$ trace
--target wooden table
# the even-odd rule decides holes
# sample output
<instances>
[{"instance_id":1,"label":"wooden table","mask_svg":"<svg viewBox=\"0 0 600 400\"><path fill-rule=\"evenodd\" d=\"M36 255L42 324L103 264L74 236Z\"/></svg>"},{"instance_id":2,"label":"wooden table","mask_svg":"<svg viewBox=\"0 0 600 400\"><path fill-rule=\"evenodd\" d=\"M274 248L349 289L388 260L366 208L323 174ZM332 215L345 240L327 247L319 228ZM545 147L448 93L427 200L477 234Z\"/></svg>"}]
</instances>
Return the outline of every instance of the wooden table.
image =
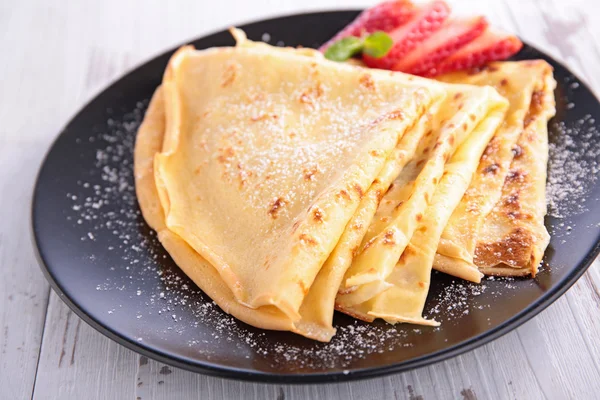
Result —
<instances>
[{"instance_id":1,"label":"wooden table","mask_svg":"<svg viewBox=\"0 0 600 400\"><path fill-rule=\"evenodd\" d=\"M339 8L334 0L221 0L213 2L198 0L173 1L73 0L54 1L0 1L0 399L177 399L181 398L332 399L509 399L567 398L588 399L600 397L600 264L598 260L568 293L530 322L488 345L442 363L398 375L352 383L292 386L256 384L219 379L179 370L142 357L102 336L74 315L50 289L38 267L30 237L30 199L35 175L46 150L68 118L96 93L128 69L179 43L234 24L299 11ZM455 9L488 15L495 25L520 34L522 38L563 61L600 93L600 3L594 0L459 0L455 0ZM345 0L344 8L368 7L369 1Z\"/></svg>"}]
</instances>

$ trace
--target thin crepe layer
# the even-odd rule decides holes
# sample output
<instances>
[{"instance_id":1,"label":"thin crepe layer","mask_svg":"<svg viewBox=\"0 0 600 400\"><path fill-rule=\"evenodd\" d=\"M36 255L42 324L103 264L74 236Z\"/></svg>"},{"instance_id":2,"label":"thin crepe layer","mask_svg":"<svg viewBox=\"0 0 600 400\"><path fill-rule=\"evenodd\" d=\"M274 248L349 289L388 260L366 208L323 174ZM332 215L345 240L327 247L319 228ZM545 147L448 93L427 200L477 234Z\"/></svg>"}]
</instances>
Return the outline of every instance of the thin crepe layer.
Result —
<instances>
[{"instance_id":1,"label":"thin crepe layer","mask_svg":"<svg viewBox=\"0 0 600 400\"><path fill-rule=\"evenodd\" d=\"M192 248L215 269L236 300L247 309L273 306L289 318L281 329L289 329L289 321L298 322L300 306L324 260L338 240L344 228L389 155L408 128L415 123L434 100L444 95L439 84L402 75L379 72L367 73L361 69L295 55L291 52L274 52L262 47L249 46L243 49L220 49L198 52L185 47L172 58L163 83L167 125L162 152L155 157L155 182L169 231ZM259 134L236 138L236 128L226 132L225 126L243 129L248 125L260 124ZM241 159L235 157L244 153L244 144L262 145L257 158ZM252 96L251 105L244 103L239 109L222 111L224 105L236 106L232 97L246 99ZM332 333L310 332L307 327L301 334L327 341ZM278 78L261 77L258 73L266 68L254 65L257 58ZM204 120L216 118L221 123L199 132ZM252 83L249 93L234 88L239 81ZM316 125L335 131L337 123L342 129L338 132L315 130ZM283 185L285 190L283 195L277 196L272 190ZM281 179L281 172L293 174L293 179ZM236 220L235 234L226 232L233 224ZM209 177L197 184L196 178L205 174ZM257 197L267 201L253 207ZM205 104L214 95L219 101ZM276 99L269 97L271 90L278 95ZM318 146L324 147L319 160ZM218 139L209 135L219 131ZM221 78L207 80L206 75ZM232 207L231 198L239 200ZM281 86L273 89L274 81ZM211 209L203 215L203 208Z\"/></svg>"},{"instance_id":2,"label":"thin crepe layer","mask_svg":"<svg viewBox=\"0 0 600 400\"><path fill-rule=\"evenodd\" d=\"M445 225L467 188L477 167L479 159L491 138L503 121L508 104L498 96L486 118L474 129L456 151L444 168L444 173L436 190L409 243L391 272L385 281L389 287L365 302L345 308L344 311L362 319L369 320L380 317L390 323L404 322L425 325L439 325L434 321L423 318L422 313L430 286L431 270L439 239Z\"/></svg>"},{"instance_id":3,"label":"thin crepe layer","mask_svg":"<svg viewBox=\"0 0 600 400\"><path fill-rule=\"evenodd\" d=\"M300 311L302 318L296 325L301 329L308 331L329 332L333 335L335 331L332 324L336 297L344 275L374 216L378 206L384 194L394 180L413 156L421 139L426 132L432 129L433 116L437 113L442 101L438 101L429 110L425 116L421 118L411 130L405 134L394 150L390 155L378 177L373 183L362 200L356 212L348 223L336 246L323 265L302 304Z\"/></svg>"},{"instance_id":4,"label":"thin crepe layer","mask_svg":"<svg viewBox=\"0 0 600 400\"><path fill-rule=\"evenodd\" d=\"M536 275L538 268L550 239L544 224L544 218L547 210L546 199L546 186L548 151L548 122L555 114L554 90L557 84L551 74L546 74L544 89L534 93L528 114L525 120L525 128L514 148L514 157L502 189L502 196L486 220L486 223L481 231L475 252L474 261L477 266L484 274L510 276Z\"/></svg>"},{"instance_id":5,"label":"thin crepe layer","mask_svg":"<svg viewBox=\"0 0 600 400\"><path fill-rule=\"evenodd\" d=\"M482 86L489 85L497 89L501 95L508 99L510 106L504 123L494 136L481 159L476 173L467 191L449 221L441 237L434 264L434 269L475 282L480 282L482 275L473 262L478 237L488 215L501 196L503 183L508 173L513 156L513 149L524 128L524 124L534 93L543 89L545 77L552 75L552 67L543 60L492 63L485 69L477 73L464 72L454 73L439 77L443 82L464 83Z\"/></svg>"},{"instance_id":6,"label":"thin crepe layer","mask_svg":"<svg viewBox=\"0 0 600 400\"><path fill-rule=\"evenodd\" d=\"M287 316L273 306L250 309L238 303L230 289L221 278L216 269L189 246L186 242L165 227L165 216L160 201L154 178L154 157L162 148L165 131L165 112L162 88L158 87L150 103L143 122L137 133L134 157L134 172L136 184L136 194L144 218L151 228L157 232L158 238L177 264L198 286L205 293L215 301L224 311L249 324L267 329L282 330L293 330L293 324Z\"/></svg>"},{"instance_id":7,"label":"thin crepe layer","mask_svg":"<svg viewBox=\"0 0 600 400\"><path fill-rule=\"evenodd\" d=\"M413 159L401 172L383 198L376 213L346 274L336 300L336 307L341 310L349 310L351 306L362 303L390 287L385 278L390 274L410 240L431 199L444 171L444 166L455 150L471 132L502 99L492 88L482 88L464 85L445 85L448 95L434 119L434 129L426 134L421 141Z\"/></svg>"}]
</instances>

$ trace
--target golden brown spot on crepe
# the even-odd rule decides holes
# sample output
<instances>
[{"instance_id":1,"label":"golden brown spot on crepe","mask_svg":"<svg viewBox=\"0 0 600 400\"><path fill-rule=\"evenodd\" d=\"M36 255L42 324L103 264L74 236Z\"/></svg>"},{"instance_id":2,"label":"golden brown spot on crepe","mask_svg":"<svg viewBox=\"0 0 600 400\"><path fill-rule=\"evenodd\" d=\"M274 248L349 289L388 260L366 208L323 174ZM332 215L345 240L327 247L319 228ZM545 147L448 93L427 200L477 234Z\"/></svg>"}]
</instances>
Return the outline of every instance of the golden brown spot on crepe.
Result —
<instances>
[{"instance_id":1,"label":"golden brown spot on crepe","mask_svg":"<svg viewBox=\"0 0 600 400\"><path fill-rule=\"evenodd\" d=\"M406 263L408 257L413 256L416 254L416 253L410 245L406 247L399 259L398 263L404 264L405 263Z\"/></svg>"},{"instance_id":2,"label":"golden brown spot on crepe","mask_svg":"<svg viewBox=\"0 0 600 400\"><path fill-rule=\"evenodd\" d=\"M217 159L220 163L224 163L226 162L235 155L234 149L230 147L226 147L228 148L220 149L220 153L217 157Z\"/></svg>"},{"instance_id":3,"label":"golden brown spot on crepe","mask_svg":"<svg viewBox=\"0 0 600 400\"><path fill-rule=\"evenodd\" d=\"M394 232L391 230L389 230L384 233L383 245L395 245L396 243L394 239Z\"/></svg>"},{"instance_id":4,"label":"golden brown spot on crepe","mask_svg":"<svg viewBox=\"0 0 600 400\"><path fill-rule=\"evenodd\" d=\"M351 200L351 198L349 194L345 189L341 189L336 196L336 197L345 199L349 201Z\"/></svg>"},{"instance_id":5,"label":"golden brown spot on crepe","mask_svg":"<svg viewBox=\"0 0 600 400\"><path fill-rule=\"evenodd\" d=\"M359 81L362 86L369 90L374 90L375 88L374 82L370 74L366 73L359 78Z\"/></svg>"},{"instance_id":6,"label":"golden brown spot on crepe","mask_svg":"<svg viewBox=\"0 0 600 400\"><path fill-rule=\"evenodd\" d=\"M430 150L430 147L428 146L423 149L423 154L427 154Z\"/></svg>"},{"instance_id":7,"label":"golden brown spot on crepe","mask_svg":"<svg viewBox=\"0 0 600 400\"><path fill-rule=\"evenodd\" d=\"M535 118L535 115L543 111L544 92L540 90L537 90L533 92L529 109L524 120L524 127L527 128Z\"/></svg>"},{"instance_id":8,"label":"golden brown spot on crepe","mask_svg":"<svg viewBox=\"0 0 600 400\"><path fill-rule=\"evenodd\" d=\"M468 127L467 123L465 123L467 122L463 123L462 127L464 131L467 131Z\"/></svg>"},{"instance_id":9,"label":"golden brown spot on crepe","mask_svg":"<svg viewBox=\"0 0 600 400\"><path fill-rule=\"evenodd\" d=\"M238 174L238 179L240 183L240 187L242 187L245 185L247 178L253 175L252 171L246 171L244 168L243 164L241 162L237 164Z\"/></svg>"},{"instance_id":10,"label":"golden brown spot on crepe","mask_svg":"<svg viewBox=\"0 0 600 400\"><path fill-rule=\"evenodd\" d=\"M486 64L486 65L479 67L472 68L468 73L472 75L487 71L490 72L494 72L498 71L498 67L493 65Z\"/></svg>"},{"instance_id":11,"label":"golden brown spot on crepe","mask_svg":"<svg viewBox=\"0 0 600 400\"><path fill-rule=\"evenodd\" d=\"M460 103L458 107L459 112L461 110L462 110L463 107L464 109L464 103Z\"/></svg>"},{"instance_id":12,"label":"golden brown spot on crepe","mask_svg":"<svg viewBox=\"0 0 600 400\"><path fill-rule=\"evenodd\" d=\"M517 159L521 157L523 153L523 151L522 147L517 144L512 148L512 152L515 159Z\"/></svg>"},{"instance_id":13,"label":"golden brown spot on crepe","mask_svg":"<svg viewBox=\"0 0 600 400\"><path fill-rule=\"evenodd\" d=\"M298 134L294 131L291 131L288 133L288 137L292 139L296 137L297 135Z\"/></svg>"},{"instance_id":14,"label":"golden brown spot on crepe","mask_svg":"<svg viewBox=\"0 0 600 400\"><path fill-rule=\"evenodd\" d=\"M267 270L269 269L272 263L272 260L270 256L268 255L267 255L263 264L264 268Z\"/></svg>"},{"instance_id":15,"label":"golden brown spot on crepe","mask_svg":"<svg viewBox=\"0 0 600 400\"><path fill-rule=\"evenodd\" d=\"M419 226L421 227L417 228L417 232L418 231L422 233L425 233L427 231L427 227L423 225L424 226Z\"/></svg>"},{"instance_id":16,"label":"golden brown spot on crepe","mask_svg":"<svg viewBox=\"0 0 600 400\"><path fill-rule=\"evenodd\" d=\"M268 214L274 219L278 218L278 214L283 207L287 204L286 200L280 197L276 197L269 207Z\"/></svg>"},{"instance_id":17,"label":"golden brown spot on crepe","mask_svg":"<svg viewBox=\"0 0 600 400\"><path fill-rule=\"evenodd\" d=\"M317 207L315 207L312 212L313 216L313 220L317 222L322 223L323 221L323 212Z\"/></svg>"},{"instance_id":18,"label":"golden brown spot on crepe","mask_svg":"<svg viewBox=\"0 0 600 400\"><path fill-rule=\"evenodd\" d=\"M438 182L437 176L436 178L435 176L432 180L432 181L435 186Z\"/></svg>"},{"instance_id":19,"label":"golden brown spot on crepe","mask_svg":"<svg viewBox=\"0 0 600 400\"><path fill-rule=\"evenodd\" d=\"M306 104L310 106L314 106L315 101L324 93L323 88L320 82L316 84L316 85L306 89L303 91L299 98L299 101L304 104Z\"/></svg>"},{"instance_id":20,"label":"golden brown spot on crepe","mask_svg":"<svg viewBox=\"0 0 600 400\"><path fill-rule=\"evenodd\" d=\"M312 236L302 233L304 234L300 234L299 238L301 242L305 243L312 246L316 245L317 243L316 238L315 240Z\"/></svg>"},{"instance_id":21,"label":"golden brown spot on crepe","mask_svg":"<svg viewBox=\"0 0 600 400\"><path fill-rule=\"evenodd\" d=\"M373 238L370 240L364 245L363 250L364 251L365 251L370 247L372 246L375 241L376 238Z\"/></svg>"},{"instance_id":22,"label":"golden brown spot on crepe","mask_svg":"<svg viewBox=\"0 0 600 400\"><path fill-rule=\"evenodd\" d=\"M470 114L469 117L471 121L475 121L476 119L476 115L472 114Z\"/></svg>"},{"instance_id":23,"label":"golden brown spot on crepe","mask_svg":"<svg viewBox=\"0 0 600 400\"><path fill-rule=\"evenodd\" d=\"M292 226L292 233L294 233L298 228L300 224L300 221L296 221Z\"/></svg>"},{"instance_id":24,"label":"golden brown spot on crepe","mask_svg":"<svg viewBox=\"0 0 600 400\"><path fill-rule=\"evenodd\" d=\"M356 258L356 257L359 253L359 246L354 246L351 250L351 255L352 259Z\"/></svg>"},{"instance_id":25,"label":"golden brown spot on crepe","mask_svg":"<svg viewBox=\"0 0 600 400\"><path fill-rule=\"evenodd\" d=\"M455 139L454 135L450 135L448 140L450 145L452 146L454 144L455 140Z\"/></svg>"},{"instance_id":26,"label":"golden brown spot on crepe","mask_svg":"<svg viewBox=\"0 0 600 400\"><path fill-rule=\"evenodd\" d=\"M419 160L416 164L416 167L419 168L424 164L426 160L424 159Z\"/></svg>"},{"instance_id":27,"label":"golden brown spot on crepe","mask_svg":"<svg viewBox=\"0 0 600 400\"><path fill-rule=\"evenodd\" d=\"M364 191L362 187L357 183L355 183L352 187L352 188L357 194L360 200L364 195Z\"/></svg>"},{"instance_id":28,"label":"golden brown spot on crepe","mask_svg":"<svg viewBox=\"0 0 600 400\"><path fill-rule=\"evenodd\" d=\"M508 80L505 78L504 78L500 81L500 85L503 86L507 86L508 84Z\"/></svg>"},{"instance_id":29,"label":"golden brown spot on crepe","mask_svg":"<svg viewBox=\"0 0 600 400\"><path fill-rule=\"evenodd\" d=\"M305 180L313 180L315 175L318 171L318 166L316 165L314 165L312 166L303 170L303 175Z\"/></svg>"},{"instance_id":30,"label":"golden brown spot on crepe","mask_svg":"<svg viewBox=\"0 0 600 400\"><path fill-rule=\"evenodd\" d=\"M428 137L432 135L433 132L434 131L430 129L430 131L429 129L425 135L425 137Z\"/></svg>"},{"instance_id":31,"label":"golden brown spot on crepe","mask_svg":"<svg viewBox=\"0 0 600 400\"><path fill-rule=\"evenodd\" d=\"M388 216L384 216L380 218L380 221L383 223L388 223L391 219L392 218Z\"/></svg>"},{"instance_id":32,"label":"golden brown spot on crepe","mask_svg":"<svg viewBox=\"0 0 600 400\"><path fill-rule=\"evenodd\" d=\"M304 295L305 294L308 292L308 289L302 280L297 281L297 283L300 287Z\"/></svg>"},{"instance_id":33,"label":"golden brown spot on crepe","mask_svg":"<svg viewBox=\"0 0 600 400\"><path fill-rule=\"evenodd\" d=\"M449 158L450 160L451 154L449 152L445 152L447 153L444 153L444 158L445 162L448 162Z\"/></svg>"},{"instance_id":34,"label":"golden brown spot on crepe","mask_svg":"<svg viewBox=\"0 0 600 400\"><path fill-rule=\"evenodd\" d=\"M506 179L507 182L523 182L525 178L526 174L526 173L520 170L512 170L507 174Z\"/></svg>"},{"instance_id":35,"label":"golden brown spot on crepe","mask_svg":"<svg viewBox=\"0 0 600 400\"><path fill-rule=\"evenodd\" d=\"M423 214L422 213L418 213L416 216L416 221L420 222L423 218Z\"/></svg>"},{"instance_id":36,"label":"golden brown spot on crepe","mask_svg":"<svg viewBox=\"0 0 600 400\"><path fill-rule=\"evenodd\" d=\"M395 211L401 207L403 206L401 205L405 203L403 201L399 201L398 204L397 203L394 207L394 211ZM383 219L384 218L388 218L386 217L382 217L382 221Z\"/></svg>"},{"instance_id":37,"label":"golden brown spot on crepe","mask_svg":"<svg viewBox=\"0 0 600 400\"><path fill-rule=\"evenodd\" d=\"M356 222L352 225L352 229L357 230L361 230L363 226L362 223L358 222Z\"/></svg>"},{"instance_id":38,"label":"golden brown spot on crepe","mask_svg":"<svg viewBox=\"0 0 600 400\"><path fill-rule=\"evenodd\" d=\"M269 119L277 119L280 117L279 116L275 114L269 114L260 112L259 114L251 116L251 121L254 122L261 121Z\"/></svg>"},{"instance_id":39,"label":"golden brown spot on crepe","mask_svg":"<svg viewBox=\"0 0 600 400\"><path fill-rule=\"evenodd\" d=\"M228 63L223 73L223 75L221 83L221 87L226 87L232 84L236 78L237 77L239 68L240 68L239 64L235 63Z\"/></svg>"},{"instance_id":40,"label":"golden brown spot on crepe","mask_svg":"<svg viewBox=\"0 0 600 400\"><path fill-rule=\"evenodd\" d=\"M458 92L454 95L454 99L457 100L463 96L463 93L462 92Z\"/></svg>"},{"instance_id":41,"label":"golden brown spot on crepe","mask_svg":"<svg viewBox=\"0 0 600 400\"><path fill-rule=\"evenodd\" d=\"M429 203L429 194L427 193L424 194L424 199L427 204Z\"/></svg>"},{"instance_id":42,"label":"golden brown spot on crepe","mask_svg":"<svg viewBox=\"0 0 600 400\"><path fill-rule=\"evenodd\" d=\"M198 166L198 167L194 169L194 174L196 175L200 174L202 168L200 167L202 166Z\"/></svg>"},{"instance_id":43,"label":"golden brown spot on crepe","mask_svg":"<svg viewBox=\"0 0 600 400\"><path fill-rule=\"evenodd\" d=\"M495 163L488 165L485 169L484 167L483 173L488 174L496 174L500 167L499 166L497 163Z\"/></svg>"},{"instance_id":44,"label":"golden brown spot on crepe","mask_svg":"<svg viewBox=\"0 0 600 400\"><path fill-rule=\"evenodd\" d=\"M529 251L535 240L527 231L522 228L516 228L500 241L489 243L478 243L475 251L474 258L476 265L494 266L502 263L514 267L526 267L530 256Z\"/></svg>"},{"instance_id":45,"label":"golden brown spot on crepe","mask_svg":"<svg viewBox=\"0 0 600 400\"><path fill-rule=\"evenodd\" d=\"M425 283L420 281L418 283L419 287L424 288L425 288Z\"/></svg>"},{"instance_id":46,"label":"golden brown spot on crepe","mask_svg":"<svg viewBox=\"0 0 600 400\"><path fill-rule=\"evenodd\" d=\"M373 185L377 185L381 183L381 181L377 178L375 178L373 182Z\"/></svg>"},{"instance_id":47,"label":"golden brown spot on crepe","mask_svg":"<svg viewBox=\"0 0 600 400\"><path fill-rule=\"evenodd\" d=\"M378 189L376 191L376 196L379 203L383 198L384 194L382 190Z\"/></svg>"},{"instance_id":48,"label":"golden brown spot on crepe","mask_svg":"<svg viewBox=\"0 0 600 400\"><path fill-rule=\"evenodd\" d=\"M383 152L376 150L371 150L369 153L370 155L374 157L378 157L382 155L383 153Z\"/></svg>"},{"instance_id":49,"label":"golden brown spot on crepe","mask_svg":"<svg viewBox=\"0 0 600 400\"><path fill-rule=\"evenodd\" d=\"M504 202L505 205L510 207L514 207L518 208L519 206L519 201L518 203L519 197L519 191L511 193L509 196L508 195Z\"/></svg>"}]
</instances>

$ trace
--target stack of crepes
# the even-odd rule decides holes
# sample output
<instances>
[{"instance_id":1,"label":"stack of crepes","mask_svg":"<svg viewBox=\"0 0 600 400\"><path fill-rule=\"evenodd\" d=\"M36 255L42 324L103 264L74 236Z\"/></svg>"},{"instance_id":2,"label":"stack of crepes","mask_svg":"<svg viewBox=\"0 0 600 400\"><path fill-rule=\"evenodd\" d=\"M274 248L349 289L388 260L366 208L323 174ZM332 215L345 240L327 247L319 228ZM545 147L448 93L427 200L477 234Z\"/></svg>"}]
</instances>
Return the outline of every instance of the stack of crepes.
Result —
<instances>
[{"instance_id":1,"label":"stack of crepes","mask_svg":"<svg viewBox=\"0 0 600 400\"><path fill-rule=\"evenodd\" d=\"M549 238L543 227L546 143L546 123L553 111L551 67L541 61L493 64L481 72L441 77L441 82L390 71L376 70L325 60L319 52L307 49L278 48L247 40L242 31L234 31L238 46L197 51L187 45L173 55L138 132L135 150L136 193L144 216L178 266L226 312L247 323L264 329L287 330L321 341L329 341L336 332L332 324L334 308L367 321L382 317L385 321L436 325L422 316L433 267L477 282L483 273L517 274L534 273ZM511 251L496 251L508 241L515 242Z\"/></svg>"}]
</instances>

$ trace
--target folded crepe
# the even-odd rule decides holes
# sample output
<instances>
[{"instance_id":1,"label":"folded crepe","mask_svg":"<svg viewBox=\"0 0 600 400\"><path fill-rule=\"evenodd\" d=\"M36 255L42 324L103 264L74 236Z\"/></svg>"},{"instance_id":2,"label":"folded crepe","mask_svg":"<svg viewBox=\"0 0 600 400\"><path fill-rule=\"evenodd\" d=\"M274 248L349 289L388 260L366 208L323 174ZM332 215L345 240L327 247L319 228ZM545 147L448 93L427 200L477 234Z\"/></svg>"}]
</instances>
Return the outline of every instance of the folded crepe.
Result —
<instances>
[{"instance_id":1,"label":"folded crepe","mask_svg":"<svg viewBox=\"0 0 600 400\"><path fill-rule=\"evenodd\" d=\"M427 202L425 212L421 214L416 228L408 244L384 281L383 289L364 302L351 304L337 304L338 309L363 320L371 321L376 318L381 318L391 323L404 322L426 325L437 325L436 321L424 319L422 314L430 284L431 270L439 239L445 225L467 188L477 167L479 159L494 133L502 123L508 104L503 98L496 94L488 100L490 107L485 117L468 135L466 139L458 148L443 168L443 174L431 200ZM400 203L405 196L402 192L390 191L386 197L394 204ZM344 296L340 295L337 300L344 300Z\"/></svg>"},{"instance_id":2,"label":"folded crepe","mask_svg":"<svg viewBox=\"0 0 600 400\"><path fill-rule=\"evenodd\" d=\"M481 159L478 169L468 190L450 219L441 237L434 265L434 269L474 282L480 282L482 273L518 275L536 273L532 263L537 265L547 242L543 221L538 214L528 225L509 234L509 224L495 219L499 213L490 214L495 205L502 204L501 195L509 189L503 189L513 161L520 146L515 147L524 130L538 129L539 141L547 136L547 121L554 113L552 67L543 60L492 63L485 69L477 73L461 72L438 77L446 82L493 86L509 101L510 106L504 123L494 136ZM535 196L522 199L520 203L525 207L535 206L540 210L545 210L544 198L547 154L547 144L540 143L536 152L539 163L522 167L530 175L536 173ZM517 180L512 185L527 185L523 180ZM534 260L524 259L535 252ZM501 267L502 264L511 265L508 269ZM529 161L525 156L519 162ZM505 237L497 237L493 235L508 235ZM473 260L478 253L478 261ZM500 230L500 226L508 231Z\"/></svg>"},{"instance_id":3,"label":"folded crepe","mask_svg":"<svg viewBox=\"0 0 600 400\"><path fill-rule=\"evenodd\" d=\"M352 306L363 303L392 286L386 279L394 269L420 223L444 172L444 167L456 149L473 131L484 120L495 110L506 106L506 102L494 89L465 85L445 85L448 94L439 111L434 116L433 129L423 137L411 161L399 174L385 195L360 245L355 251L351 266L347 270L336 300L336 309L355 315Z\"/></svg>"},{"instance_id":4,"label":"folded crepe","mask_svg":"<svg viewBox=\"0 0 600 400\"><path fill-rule=\"evenodd\" d=\"M492 275L513 276L536 275L550 237L544 225L544 219L547 209L546 196L546 186L548 151L548 121L555 113L555 103L554 92L556 82L550 73L545 76L543 89L534 93L525 123L525 128L513 150L514 157L502 189L502 196L488 217L482 230L475 250L474 263L484 274Z\"/></svg>"},{"instance_id":5,"label":"folded crepe","mask_svg":"<svg viewBox=\"0 0 600 400\"><path fill-rule=\"evenodd\" d=\"M246 41L238 32L239 46L198 51L184 46L170 60L161 87L156 92L137 137L135 153L136 189L143 214L177 264L223 309L241 320L261 328L293 331L312 338L328 341L334 332L331 324L313 323L312 307L303 307L304 298L319 298L322 287L313 282L373 184L383 171L388 176L402 167L402 144L405 137L419 136L427 124L426 110L444 98L445 90L439 83L402 74L369 70L327 61L307 51L283 50Z\"/></svg>"}]
</instances>

